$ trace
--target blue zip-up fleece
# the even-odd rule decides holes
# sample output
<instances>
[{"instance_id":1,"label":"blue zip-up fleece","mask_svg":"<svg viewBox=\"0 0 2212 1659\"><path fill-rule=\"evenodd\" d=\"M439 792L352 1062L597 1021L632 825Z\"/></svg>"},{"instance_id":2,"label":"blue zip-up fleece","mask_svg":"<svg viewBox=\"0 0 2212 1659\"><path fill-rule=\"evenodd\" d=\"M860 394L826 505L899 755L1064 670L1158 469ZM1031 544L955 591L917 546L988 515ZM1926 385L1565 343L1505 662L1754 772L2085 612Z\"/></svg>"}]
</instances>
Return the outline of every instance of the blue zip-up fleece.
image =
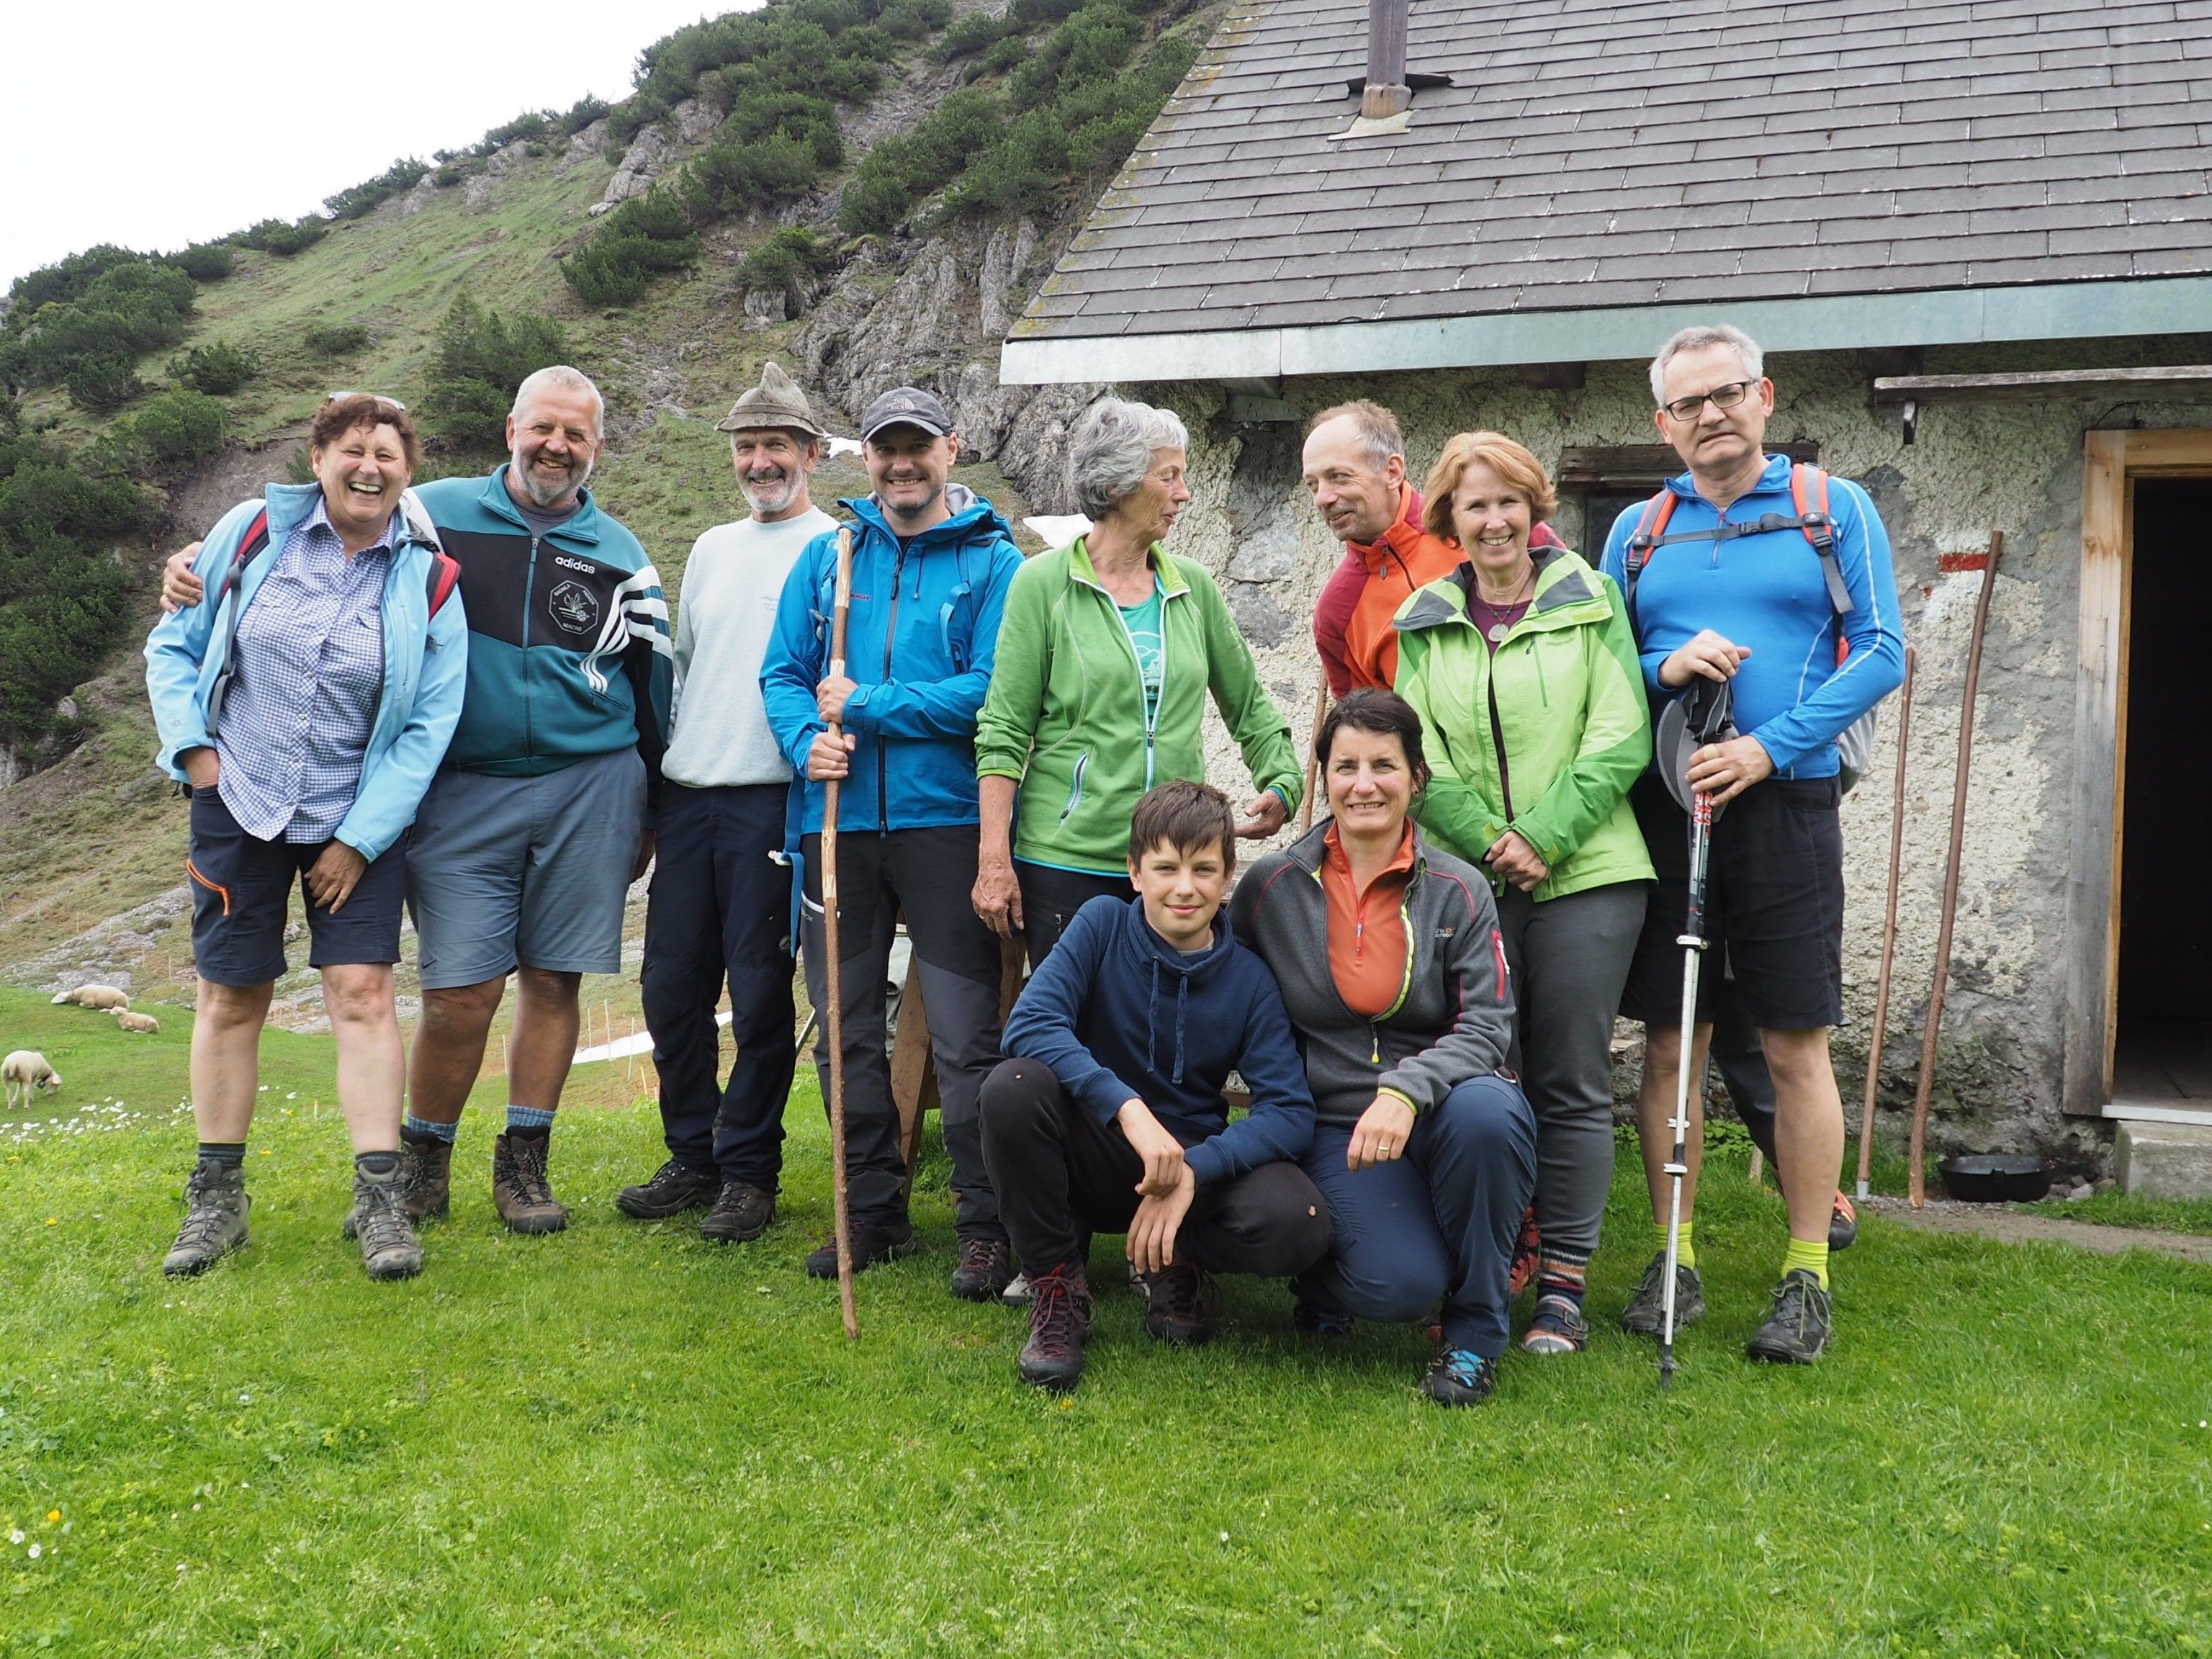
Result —
<instances>
[{"instance_id":1,"label":"blue zip-up fleece","mask_svg":"<svg viewBox=\"0 0 2212 1659\"><path fill-rule=\"evenodd\" d=\"M470 623L457 589L434 618L428 615L430 547L416 535L401 514L380 602L385 658L383 677L354 803L332 834L373 863L407 830L457 728L471 654ZM230 676L228 655L234 624L283 553L290 532L312 514L321 497L320 485L270 485L260 500L249 499L229 510L204 539L194 567L210 597L218 592L255 515L266 505L268 540L220 605L198 604L165 617L151 630L145 648L148 689L161 745L157 762L179 782L186 779L177 757L191 748L212 746Z\"/></svg>"},{"instance_id":2,"label":"blue zip-up fleece","mask_svg":"<svg viewBox=\"0 0 2212 1659\"><path fill-rule=\"evenodd\" d=\"M673 657L667 609L657 574L635 538L583 492L575 515L542 538L534 536L507 495L505 463L487 477L438 479L416 489L447 551L460 565L471 633L467 696L447 763L469 772L506 776L544 775L585 758L636 744L647 766L649 803L657 802L672 699Z\"/></svg>"},{"instance_id":3,"label":"blue zip-up fleece","mask_svg":"<svg viewBox=\"0 0 2212 1659\"><path fill-rule=\"evenodd\" d=\"M839 828L847 831L882 831L979 823L975 746L977 717L988 690L1007 590L1023 560L1006 524L986 500L955 483L946 490L951 517L901 545L872 497L841 502L853 518L852 595L847 639L846 674L858 685L845 706L844 728L858 738L841 796ZM805 778L805 760L814 736L827 729L818 713L815 689L828 670L837 557L835 532L810 542L786 580L761 674L770 730L804 788L799 834L819 832L824 787Z\"/></svg>"},{"instance_id":4,"label":"blue zip-up fleece","mask_svg":"<svg viewBox=\"0 0 2212 1659\"><path fill-rule=\"evenodd\" d=\"M1904 643L1890 544L1883 524L1863 487L1832 477L1829 500L1837 558L1853 603L1849 614L1837 616L1819 558L1801 528L1779 529L1715 544L1678 542L1655 548L1636 585L1632 611L1639 653L1655 714L1678 693L1660 686L1656 672L1667 656L1705 629L1752 651L1734 678L1734 719L1739 732L1758 738L1783 779L1821 779L1838 773L1838 736L1902 682ZM1674 477L1665 486L1680 499L1666 527L1668 536L1754 520L1769 513L1795 517L1788 456L1772 455L1754 489L1721 514L1699 495L1690 473ZM1601 568L1626 590L1626 552L1644 513L1640 505L1621 514L1607 538ZM1838 665L1838 630L1850 645L1848 660Z\"/></svg>"},{"instance_id":5,"label":"blue zip-up fleece","mask_svg":"<svg viewBox=\"0 0 2212 1659\"><path fill-rule=\"evenodd\" d=\"M1024 989L1003 1030L1005 1053L1044 1062L1070 1094L1109 1127L1127 1101L1139 1098L1185 1147L1187 1161L1199 1186L1230 1179L1267 1163L1298 1159L1312 1139L1315 1105L1277 982L1260 958L1234 939L1226 908L1216 917L1212 948L1188 957L1173 949L1145 920L1142 900L1100 896L1085 902ZM1240 1073L1252 1097L1249 1115L1231 1125L1221 1091L1231 1070Z\"/></svg>"}]
</instances>

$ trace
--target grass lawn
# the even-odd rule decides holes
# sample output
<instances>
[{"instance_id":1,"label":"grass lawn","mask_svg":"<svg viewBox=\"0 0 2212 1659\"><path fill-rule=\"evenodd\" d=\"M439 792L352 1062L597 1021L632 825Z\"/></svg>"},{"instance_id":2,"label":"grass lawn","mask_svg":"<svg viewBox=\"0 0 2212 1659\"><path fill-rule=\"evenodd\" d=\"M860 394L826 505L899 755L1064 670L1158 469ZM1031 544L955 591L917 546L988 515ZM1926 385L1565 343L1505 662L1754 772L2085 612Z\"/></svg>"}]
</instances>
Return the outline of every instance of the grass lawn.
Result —
<instances>
[{"instance_id":1,"label":"grass lawn","mask_svg":"<svg viewBox=\"0 0 2212 1659\"><path fill-rule=\"evenodd\" d=\"M324 1038L273 1036L252 1157L253 1243L198 1282L160 1277L192 1137L179 1098L187 1017L168 1009L160 1037L133 1041L96 1017L2 994L6 1044L45 1047L70 1085L33 1127L0 1125L0 1655L1214 1654L2162 1655L2212 1648L2212 1269L2142 1254L2119 1258L1905 1231L1872 1216L1838 1273L1839 1339L1815 1369L1751 1369L1739 1356L1780 1254L1779 1200L1748 1188L1735 1153L1717 1156L1698 1231L1713 1316L1687 1334L1674 1395L1657 1395L1649 1347L1608 1329L1649 1244L1626 1162L1592 1292L1601 1334L1577 1360L1510 1359L1490 1405L1449 1414L1417 1399L1418 1336L1376 1328L1326 1353L1295 1343L1280 1286L1231 1283L1220 1339L1192 1354L1153 1350L1127 1293L1107 1294L1083 1390L1054 1401L1014 1381L1017 1316L947 1298L950 1233L942 1158L924 1164L915 1207L930 1249L861 1279L862 1342L842 1340L832 1288L805 1279L799 1259L828 1217L823 1131L811 1087L795 1096L783 1217L760 1244L718 1251L684 1226L627 1224L608 1200L659 1156L649 1105L574 1112L556 1134L555 1176L576 1221L551 1240L508 1238L491 1216L487 1121L468 1120L454 1218L428 1231L428 1271L406 1285L373 1286L337 1235L347 1169ZM621 1094L619 1067L579 1076L587 1098ZM1119 1281L1103 1240L1093 1277Z\"/></svg>"}]
</instances>

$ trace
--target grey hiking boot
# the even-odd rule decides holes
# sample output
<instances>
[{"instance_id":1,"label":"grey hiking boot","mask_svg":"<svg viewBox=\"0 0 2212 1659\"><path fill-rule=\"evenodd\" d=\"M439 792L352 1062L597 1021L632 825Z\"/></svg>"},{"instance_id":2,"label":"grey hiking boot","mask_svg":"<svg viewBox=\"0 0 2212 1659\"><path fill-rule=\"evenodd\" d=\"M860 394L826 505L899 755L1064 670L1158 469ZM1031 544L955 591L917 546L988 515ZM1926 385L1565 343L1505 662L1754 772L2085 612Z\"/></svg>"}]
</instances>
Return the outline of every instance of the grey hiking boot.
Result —
<instances>
[{"instance_id":1,"label":"grey hiking boot","mask_svg":"<svg viewBox=\"0 0 2212 1659\"><path fill-rule=\"evenodd\" d=\"M381 1178L356 1171L354 1187L354 1206L348 1221L351 1234L358 1239L367 1272L372 1279L384 1281L412 1277L421 1271L423 1254L405 1208L401 1172L396 1171Z\"/></svg>"},{"instance_id":2,"label":"grey hiking boot","mask_svg":"<svg viewBox=\"0 0 2212 1659\"><path fill-rule=\"evenodd\" d=\"M450 1168L454 1143L433 1137L421 1139L411 1138L403 1129L399 1148L401 1158L400 1178L403 1200L409 1220L418 1225L423 1221L447 1217L450 1205Z\"/></svg>"},{"instance_id":3,"label":"grey hiking boot","mask_svg":"<svg viewBox=\"0 0 2212 1659\"><path fill-rule=\"evenodd\" d=\"M1797 1267L1786 1273L1772 1291L1766 1319L1749 1340L1746 1353L1753 1360L1810 1364L1820 1357L1832 1329L1832 1296L1810 1270Z\"/></svg>"},{"instance_id":4,"label":"grey hiking boot","mask_svg":"<svg viewBox=\"0 0 2212 1659\"><path fill-rule=\"evenodd\" d=\"M1622 1328L1632 1334L1660 1336L1663 1322L1663 1287L1665 1253L1656 1253L1619 1322ZM1702 1320L1706 1311L1700 1277L1696 1269L1677 1262L1675 1324L1677 1330Z\"/></svg>"},{"instance_id":5,"label":"grey hiking boot","mask_svg":"<svg viewBox=\"0 0 2212 1659\"><path fill-rule=\"evenodd\" d=\"M495 1209L507 1229L525 1235L547 1235L564 1230L568 1222L568 1212L552 1195L547 1174L550 1133L526 1134L510 1132L496 1137L494 1148L493 1180Z\"/></svg>"},{"instance_id":6,"label":"grey hiking boot","mask_svg":"<svg viewBox=\"0 0 2212 1659\"><path fill-rule=\"evenodd\" d=\"M224 1255L247 1243L250 1199L246 1193L242 1168L204 1162L197 1165L185 1189L186 1212L175 1243L162 1262L162 1271L169 1276L189 1276L199 1273Z\"/></svg>"}]
</instances>

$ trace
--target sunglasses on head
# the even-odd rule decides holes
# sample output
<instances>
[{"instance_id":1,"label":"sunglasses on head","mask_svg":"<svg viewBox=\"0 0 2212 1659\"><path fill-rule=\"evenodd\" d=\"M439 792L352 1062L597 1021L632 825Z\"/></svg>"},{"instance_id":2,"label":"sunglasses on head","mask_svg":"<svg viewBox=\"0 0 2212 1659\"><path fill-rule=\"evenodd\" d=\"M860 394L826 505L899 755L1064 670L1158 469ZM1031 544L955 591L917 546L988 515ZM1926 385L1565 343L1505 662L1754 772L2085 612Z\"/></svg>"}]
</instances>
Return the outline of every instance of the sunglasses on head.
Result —
<instances>
[{"instance_id":1,"label":"sunglasses on head","mask_svg":"<svg viewBox=\"0 0 2212 1659\"><path fill-rule=\"evenodd\" d=\"M379 404L403 413L406 412L407 406L398 399L380 394L350 390L329 392L326 395L326 401L336 402L362 397L370 398Z\"/></svg>"}]
</instances>

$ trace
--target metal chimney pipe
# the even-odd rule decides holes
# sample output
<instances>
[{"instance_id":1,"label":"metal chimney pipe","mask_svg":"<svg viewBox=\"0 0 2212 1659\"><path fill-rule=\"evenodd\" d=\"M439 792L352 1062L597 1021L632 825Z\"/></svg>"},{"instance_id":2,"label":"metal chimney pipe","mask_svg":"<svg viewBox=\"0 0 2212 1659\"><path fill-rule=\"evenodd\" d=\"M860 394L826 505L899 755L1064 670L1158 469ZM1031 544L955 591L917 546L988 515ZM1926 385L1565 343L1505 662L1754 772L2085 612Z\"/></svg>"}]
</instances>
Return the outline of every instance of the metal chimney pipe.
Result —
<instances>
[{"instance_id":1,"label":"metal chimney pipe","mask_svg":"<svg viewBox=\"0 0 2212 1659\"><path fill-rule=\"evenodd\" d=\"M1366 75L1361 111L1362 118L1382 119L1403 112L1410 107L1411 94L1407 80L1409 0L1370 0Z\"/></svg>"}]
</instances>

